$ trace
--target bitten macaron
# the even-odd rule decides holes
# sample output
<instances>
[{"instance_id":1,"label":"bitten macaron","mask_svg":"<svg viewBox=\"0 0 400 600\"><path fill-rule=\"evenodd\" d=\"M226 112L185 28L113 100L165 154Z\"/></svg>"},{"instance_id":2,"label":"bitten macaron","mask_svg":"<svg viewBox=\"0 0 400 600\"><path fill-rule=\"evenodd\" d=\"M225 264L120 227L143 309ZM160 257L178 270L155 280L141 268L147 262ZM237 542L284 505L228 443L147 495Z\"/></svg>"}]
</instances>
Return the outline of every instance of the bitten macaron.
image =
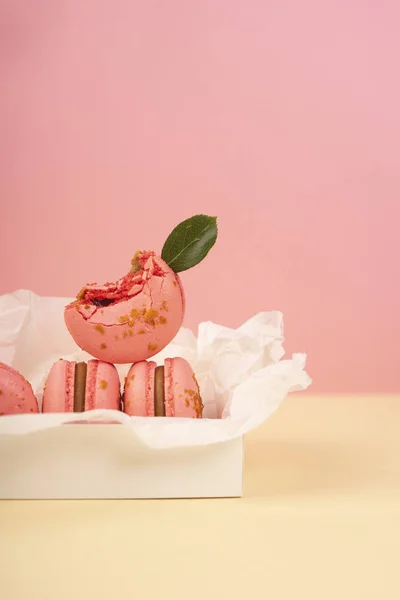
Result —
<instances>
[{"instance_id":1,"label":"bitten macaron","mask_svg":"<svg viewBox=\"0 0 400 600\"><path fill-rule=\"evenodd\" d=\"M117 364L127 364L149 359L165 348L174 338L182 325L186 306L184 290L178 273L191 268L203 260L215 243L217 236L216 218L205 215L196 215L178 224L167 238L160 254L150 250L139 250L134 254L129 272L116 281L103 284L93 283L86 284L77 295L75 300L65 307L64 318L67 328L77 345L96 359Z\"/></svg>"},{"instance_id":2,"label":"bitten macaron","mask_svg":"<svg viewBox=\"0 0 400 600\"><path fill-rule=\"evenodd\" d=\"M159 352L174 338L182 324L185 310L185 300L182 286L179 278L155 252L139 252L136 256L133 270L116 282L103 285L87 284L78 295L76 300L65 308L64 317L67 328L79 347L98 359L118 364L135 362L149 358Z\"/></svg>"}]
</instances>

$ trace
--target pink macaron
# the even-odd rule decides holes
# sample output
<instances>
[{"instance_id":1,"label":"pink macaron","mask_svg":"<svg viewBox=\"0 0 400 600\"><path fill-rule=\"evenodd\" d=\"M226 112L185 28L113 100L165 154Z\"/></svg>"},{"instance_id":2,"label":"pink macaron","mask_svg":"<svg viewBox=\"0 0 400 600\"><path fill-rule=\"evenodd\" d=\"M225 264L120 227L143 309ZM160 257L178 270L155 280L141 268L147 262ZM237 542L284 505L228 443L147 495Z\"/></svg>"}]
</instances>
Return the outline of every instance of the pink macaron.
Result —
<instances>
[{"instance_id":1,"label":"pink macaron","mask_svg":"<svg viewBox=\"0 0 400 600\"><path fill-rule=\"evenodd\" d=\"M99 284L88 284L79 293L76 300L65 308L64 316L66 325L77 345L95 358L117 364L137 362L151 357L162 350L175 336L182 324L185 310L185 301L183 289L178 275L154 252L139 252L135 255L131 272L114 283Z\"/></svg>"},{"instance_id":2,"label":"pink macaron","mask_svg":"<svg viewBox=\"0 0 400 600\"><path fill-rule=\"evenodd\" d=\"M203 405L198 384L192 368L185 359L178 357L165 359L164 366L158 366L152 361L141 361L132 365L125 380L124 395L124 412L131 416L154 416L202 418Z\"/></svg>"},{"instance_id":3,"label":"pink macaron","mask_svg":"<svg viewBox=\"0 0 400 600\"><path fill-rule=\"evenodd\" d=\"M52 412L81 412L96 409L112 409L121 410L120 383L118 373L114 365L96 360L89 360L87 364L83 362L78 363L65 360L59 360L54 364L49 373L44 390L42 411L47 413Z\"/></svg>"},{"instance_id":4,"label":"pink macaron","mask_svg":"<svg viewBox=\"0 0 400 600\"><path fill-rule=\"evenodd\" d=\"M27 413L39 413L37 400L30 384L20 373L8 365L0 362L0 416Z\"/></svg>"}]
</instances>

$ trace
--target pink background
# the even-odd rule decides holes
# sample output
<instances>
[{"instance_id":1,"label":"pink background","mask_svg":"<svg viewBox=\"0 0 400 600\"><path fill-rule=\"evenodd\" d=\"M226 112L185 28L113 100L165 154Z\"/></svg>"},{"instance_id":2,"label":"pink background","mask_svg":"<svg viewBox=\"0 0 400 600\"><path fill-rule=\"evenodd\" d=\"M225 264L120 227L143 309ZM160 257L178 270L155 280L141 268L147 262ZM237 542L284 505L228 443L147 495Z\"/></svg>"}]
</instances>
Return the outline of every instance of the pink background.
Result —
<instances>
[{"instance_id":1,"label":"pink background","mask_svg":"<svg viewBox=\"0 0 400 600\"><path fill-rule=\"evenodd\" d=\"M175 223L199 211L219 216L220 240L205 262L182 276L189 301L185 325L195 328L199 320L213 320L235 327L260 310L280 309L285 313L286 350L308 352L308 369L315 382L310 391L400 391L399 345L400 89L399 79L400 7L398 0L367 2L360 0L180 0L135 2L131 0L0 0L0 16L1 248L0 294L22 287L44 295L74 296L87 280L110 280L123 275L136 248L159 249Z\"/></svg>"}]
</instances>

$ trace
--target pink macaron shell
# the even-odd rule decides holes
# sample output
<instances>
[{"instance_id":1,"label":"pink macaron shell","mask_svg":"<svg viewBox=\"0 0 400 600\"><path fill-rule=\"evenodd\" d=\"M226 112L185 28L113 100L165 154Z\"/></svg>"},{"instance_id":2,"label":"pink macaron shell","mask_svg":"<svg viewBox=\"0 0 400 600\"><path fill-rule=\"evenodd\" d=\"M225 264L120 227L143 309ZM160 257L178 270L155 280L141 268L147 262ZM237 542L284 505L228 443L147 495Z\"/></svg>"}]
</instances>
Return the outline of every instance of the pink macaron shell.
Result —
<instances>
[{"instance_id":1,"label":"pink macaron shell","mask_svg":"<svg viewBox=\"0 0 400 600\"><path fill-rule=\"evenodd\" d=\"M96 358L101 360L118 364L133 363L150 358L162 350L177 334L182 324L184 314L185 300L181 283L178 276L157 256L158 264L162 265L162 275L148 275L146 270L141 272L143 279L140 285L133 285L134 294L107 306L97 306L93 311L93 305L84 304L84 301L74 303L66 307L64 315L67 327L78 346Z\"/></svg>"},{"instance_id":2,"label":"pink macaron shell","mask_svg":"<svg viewBox=\"0 0 400 600\"><path fill-rule=\"evenodd\" d=\"M96 360L89 360L87 366L86 388L85 395L85 410L104 409L120 410L120 382L117 370L114 365Z\"/></svg>"},{"instance_id":3,"label":"pink macaron shell","mask_svg":"<svg viewBox=\"0 0 400 600\"><path fill-rule=\"evenodd\" d=\"M175 274L177 282L181 292L183 309L183 315L187 314L186 313L186 297L185 292L183 287L182 282L178 274Z\"/></svg>"},{"instance_id":4,"label":"pink macaron shell","mask_svg":"<svg viewBox=\"0 0 400 600\"><path fill-rule=\"evenodd\" d=\"M165 392L165 413L167 417L201 418L203 406L201 399L199 387L193 371L189 363L184 359L180 357L165 359L164 364Z\"/></svg>"},{"instance_id":5,"label":"pink macaron shell","mask_svg":"<svg viewBox=\"0 0 400 600\"><path fill-rule=\"evenodd\" d=\"M0 416L7 415L30 413L37 413L39 410L37 400L30 384L23 375L8 365L0 362Z\"/></svg>"},{"instance_id":6,"label":"pink macaron shell","mask_svg":"<svg viewBox=\"0 0 400 600\"><path fill-rule=\"evenodd\" d=\"M73 412L74 408L74 383L76 362L63 360L58 360L52 367L48 375L44 390L42 408L42 412L48 413Z\"/></svg>"},{"instance_id":7,"label":"pink macaron shell","mask_svg":"<svg viewBox=\"0 0 400 600\"><path fill-rule=\"evenodd\" d=\"M126 377L124 393L124 412L131 416L154 416L154 382L156 363L152 361L141 361L132 365Z\"/></svg>"}]
</instances>

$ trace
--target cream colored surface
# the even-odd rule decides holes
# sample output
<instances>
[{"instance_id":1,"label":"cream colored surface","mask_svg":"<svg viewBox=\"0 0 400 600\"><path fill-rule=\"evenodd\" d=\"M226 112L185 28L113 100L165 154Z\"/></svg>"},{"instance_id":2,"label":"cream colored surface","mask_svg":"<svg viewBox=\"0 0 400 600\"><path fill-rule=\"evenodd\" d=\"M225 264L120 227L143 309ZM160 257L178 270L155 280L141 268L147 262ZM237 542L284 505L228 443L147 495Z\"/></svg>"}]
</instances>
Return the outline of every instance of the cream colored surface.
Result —
<instances>
[{"instance_id":1,"label":"cream colored surface","mask_svg":"<svg viewBox=\"0 0 400 600\"><path fill-rule=\"evenodd\" d=\"M269 421L246 439L245 494L243 499L174 501L1 501L0 506L0 597L4 600L124 599L153 600L247 599L368 600L399 600L400 581L397 573L400 553L400 397L319 397L292 395Z\"/></svg>"}]
</instances>

